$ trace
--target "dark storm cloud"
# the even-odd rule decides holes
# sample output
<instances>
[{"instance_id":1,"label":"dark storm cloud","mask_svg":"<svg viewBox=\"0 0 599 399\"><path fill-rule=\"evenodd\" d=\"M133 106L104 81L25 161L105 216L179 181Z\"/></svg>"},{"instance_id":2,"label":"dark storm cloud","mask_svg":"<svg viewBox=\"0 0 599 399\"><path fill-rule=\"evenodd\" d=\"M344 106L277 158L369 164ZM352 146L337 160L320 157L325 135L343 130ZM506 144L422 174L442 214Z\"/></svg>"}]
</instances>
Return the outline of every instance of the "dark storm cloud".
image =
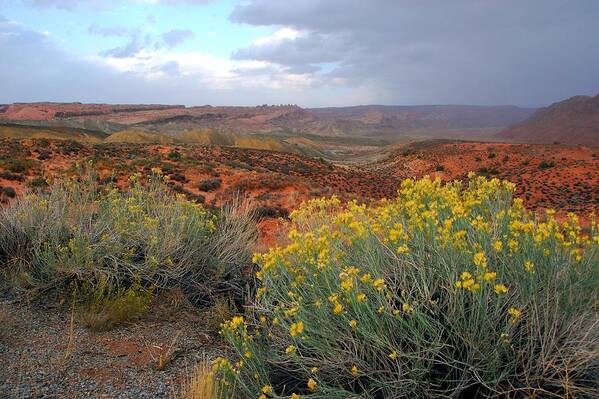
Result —
<instances>
[{"instance_id":1,"label":"dark storm cloud","mask_svg":"<svg viewBox=\"0 0 599 399\"><path fill-rule=\"evenodd\" d=\"M599 90L599 1L591 0L568 1L564 0L497 0L481 1L475 0L429 1L395 0L364 1L358 0L306 0L294 3L275 0L256 0L246 4L238 5L230 17L233 22L265 26L286 26L305 32L301 37L251 45L234 53L234 59L249 59L273 62L294 69L310 68L319 63L334 63L338 67L326 75L328 79L345 82L348 87L368 87L380 93L381 101L389 103L453 103L542 105L577 94L593 94Z\"/></svg>"},{"instance_id":2,"label":"dark storm cloud","mask_svg":"<svg viewBox=\"0 0 599 399\"><path fill-rule=\"evenodd\" d=\"M351 43L346 43L344 37L331 37L323 35L319 33L310 33L305 37L301 37L294 39L284 39L279 42L270 43L259 45L250 45L249 47L236 51L232 56L233 59L250 59L274 62L283 65L296 67L309 65L314 63L335 62L344 56L343 51ZM322 43L328 43L324 47Z\"/></svg>"},{"instance_id":3,"label":"dark storm cloud","mask_svg":"<svg viewBox=\"0 0 599 399\"><path fill-rule=\"evenodd\" d=\"M188 39L192 38L196 35L190 30L180 29L173 29L167 32L166 32L161 35L162 39L168 48L174 47Z\"/></svg>"}]
</instances>

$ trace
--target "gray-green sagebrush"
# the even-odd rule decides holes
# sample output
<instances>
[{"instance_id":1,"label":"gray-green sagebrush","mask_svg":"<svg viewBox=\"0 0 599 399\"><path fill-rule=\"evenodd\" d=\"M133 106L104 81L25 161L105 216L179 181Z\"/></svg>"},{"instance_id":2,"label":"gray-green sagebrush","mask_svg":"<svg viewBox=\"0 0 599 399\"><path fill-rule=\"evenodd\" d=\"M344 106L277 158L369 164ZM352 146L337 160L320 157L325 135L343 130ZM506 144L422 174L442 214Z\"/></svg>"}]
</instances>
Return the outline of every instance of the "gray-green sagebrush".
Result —
<instances>
[{"instance_id":1,"label":"gray-green sagebrush","mask_svg":"<svg viewBox=\"0 0 599 399\"><path fill-rule=\"evenodd\" d=\"M112 186L100 186L93 171L85 171L75 178L57 181L45 192L32 193L18 199L0 211L0 277L4 289L34 297L41 293L58 292L66 288L74 281L93 283L103 281L117 288L126 287L137 281L160 290L175 287L183 289L193 301L199 304L209 304L220 294L242 298L245 294L248 267L251 263L251 254L257 235L253 206L238 197L214 212L171 193L161 174L157 173L143 177L138 174L131 177L127 188L122 190Z\"/></svg>"},{"instance_id":2,"label":"gray-green sagebrush","mask_svg":"<svg viewBox=\"0 0 599 399\"><path fill-rule=\"evenodd\" d=\"M599 232L593 223L584 231L573 214L560 224L553 216L537 217L523 209L521 200L512 200L513 184L473 176L465 187L459 182L445 184L427 178L403 182L398 198L368 207L356 203L342 204L336 199L314 200L293 212L289 244L256 256L261 282L252 312L223 324L223 333L236 350L236 356L216 361L222 394L236 398L372 398L470 398L504 397L526 398L599 398Z\"/></svg>"}]
</instances>

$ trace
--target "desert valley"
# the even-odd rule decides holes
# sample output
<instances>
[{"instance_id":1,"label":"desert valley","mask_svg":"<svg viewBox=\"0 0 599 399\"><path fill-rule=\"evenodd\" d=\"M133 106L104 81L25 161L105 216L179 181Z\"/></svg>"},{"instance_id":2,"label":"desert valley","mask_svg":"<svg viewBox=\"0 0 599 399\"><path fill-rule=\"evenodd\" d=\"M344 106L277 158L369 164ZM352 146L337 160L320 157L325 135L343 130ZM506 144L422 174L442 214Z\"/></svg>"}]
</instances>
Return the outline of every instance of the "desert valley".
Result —
<instances>
[{"instance_id":1,"label":"desert valley","mask_svg":"<svg viewBox=\"0 0 599 399\"><path fill-rule=\"evenodd\" d=\"M526 209L542 218L547 210L555 210L557 220L570 220L570 215L578 215L582 229L594 235L594 216L599 206L599 96L586 98L578 97L538 110L513 107L429 106L402 107L372 106L341 108L305 109L293 105L246 107L191 107L159 105L114 105L100 104L22 103L0 106L0 182L2 203L7 207L32 193L44 195L59 188L65 178L82 182L92 170L100 187L132 190L132 175L149 180L158 173L169 191L216 214L236 201L250 201L257 229L253 252L288 242L289 216L307 201L333 197L376 207L381 200L394 198L406 179L432 178L447 182L472 180L471 174L515 183L514 197L521 198ZM221 298L239 298L233 293L202 299L200 308L178 282L179 288L166 290L153 300L152 315L135 322L86 320L74 309L61 289L45 300L43 309L32 313L21 305L6 305L4 312L11 311L9 335L14 349L7 350L8 366L2 370L4 395L47 397L55 392L75 397L77 390L107 392L100 397L155 397L179 395L183 386L206 385L205 373L186 383L191 369L228 349L214 333L235 311L235 305L223 303ZM22 286L30 300L40 301L38 283ZM86 311L104 318L111 312L107 303ZM140 295L129 288L125 295ZM112 299L116 294L108 293L100 294ZM27 344L27 353L18 349Z\"/></svg>"},{"instance_id":2,"label":"desert valley","mask_svg":"<svg viewBox=\"0 0 599 399\"><path fill-rule=\"evenodd\" d=\"M599 399L599 41L599 1L593 0L378 0L0 0L0 399Z\"/></svg>"},{"instance_id":3,"label":"desert valley","mask_svg":"<svg viewBox=\"0 0 599 399\"><path fill-rule=\"evenodd\" d=\"M578 97L538 110L512 107L436 106L370 106L339 108L305 109L293 105L246 107L193 107L157 105L60 104L48 103L0 105L0 131L4 139L2 147L2 186L8 188L3 197L7 201L13 189L18 196L34 188L43 188L53 179L73 172L82 165L91 164L104 180L124 185L132 173L151 173L152 168L162 168L173 189L200 203L217 206L238 193L249 195L268 215L285 216L304 200L334 195L344 199L368 200L394 197L402 179L429 175L446 181L467 179L469 171L517 183L517 196L523 198L527 207L534 210L552 208L562 212L590 213L597 210L599 177L599 95L593 98ZM568 133L559 136L552 131Z\"/></svg>"}]
</instances>

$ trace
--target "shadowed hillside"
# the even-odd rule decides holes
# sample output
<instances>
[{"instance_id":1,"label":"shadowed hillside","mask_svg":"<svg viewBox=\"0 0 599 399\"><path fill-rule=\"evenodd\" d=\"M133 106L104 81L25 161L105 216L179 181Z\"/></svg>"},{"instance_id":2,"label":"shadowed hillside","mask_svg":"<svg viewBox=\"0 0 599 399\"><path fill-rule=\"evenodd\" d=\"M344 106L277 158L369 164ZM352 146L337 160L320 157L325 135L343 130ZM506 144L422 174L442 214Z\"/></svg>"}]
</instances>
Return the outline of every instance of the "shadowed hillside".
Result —
<instances>
[{"instance_id":1,"label":"shadowed hillside","mask_svg":"<svg viewBox=\"0 0 599 399\"><path fill-rule=\"evenodd\" d=\"M596 97L584 96L576 96L560 102L555 103L548 107L540 109L527 120L497 134L497 138L534 143L548 143L555 142L595 146L599 146L599 93Z\"/></svg>"}]
</instances>

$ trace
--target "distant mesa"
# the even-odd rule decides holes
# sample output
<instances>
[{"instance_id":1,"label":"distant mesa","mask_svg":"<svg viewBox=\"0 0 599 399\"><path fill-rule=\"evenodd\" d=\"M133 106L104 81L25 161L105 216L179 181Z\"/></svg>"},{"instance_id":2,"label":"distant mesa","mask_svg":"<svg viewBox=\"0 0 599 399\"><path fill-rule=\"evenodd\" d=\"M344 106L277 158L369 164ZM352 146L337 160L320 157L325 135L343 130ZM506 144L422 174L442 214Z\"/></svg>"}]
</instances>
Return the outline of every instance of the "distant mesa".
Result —
<instances>
[{"instance_id":1,"label":"distant mesa","mask_svg":"<svg viewBox=\"0 0 599 399\"><path fill-rule=\"evenodd\" d=\"M540 109L526 120L502 131L497 134L498 139L532 143L553 143L574 144L592 146L599 146L599 93L596 97L584 96L576 96Z\"/></svg>"},{"instance_id":2,"label":"distant mesa","mask_svg":"<svg viewBox=\"0 0 599 399\"><path fill-rule=\"evenodd\" d=\"M263 133L289 130L320 135L337 136L371 136L388 139L403 135L414 129L446 129L501 128L523 121L533 113L535 109L501 106L436 105L416 106L393 106L373 105L337 108L303 108L291 104L271 106L243 107L230 107L211 106L189 107L174 105L50 103L18 103L1 106L0 120L23 123L34 122L38 125L43 122L69 127L86 128L92 127L110 133L134 127L155 128L159 133L174 135L191 129L216 128L234 133ZM160 130L168 128L168 132Z\"/></svg>"}]
</instances>

